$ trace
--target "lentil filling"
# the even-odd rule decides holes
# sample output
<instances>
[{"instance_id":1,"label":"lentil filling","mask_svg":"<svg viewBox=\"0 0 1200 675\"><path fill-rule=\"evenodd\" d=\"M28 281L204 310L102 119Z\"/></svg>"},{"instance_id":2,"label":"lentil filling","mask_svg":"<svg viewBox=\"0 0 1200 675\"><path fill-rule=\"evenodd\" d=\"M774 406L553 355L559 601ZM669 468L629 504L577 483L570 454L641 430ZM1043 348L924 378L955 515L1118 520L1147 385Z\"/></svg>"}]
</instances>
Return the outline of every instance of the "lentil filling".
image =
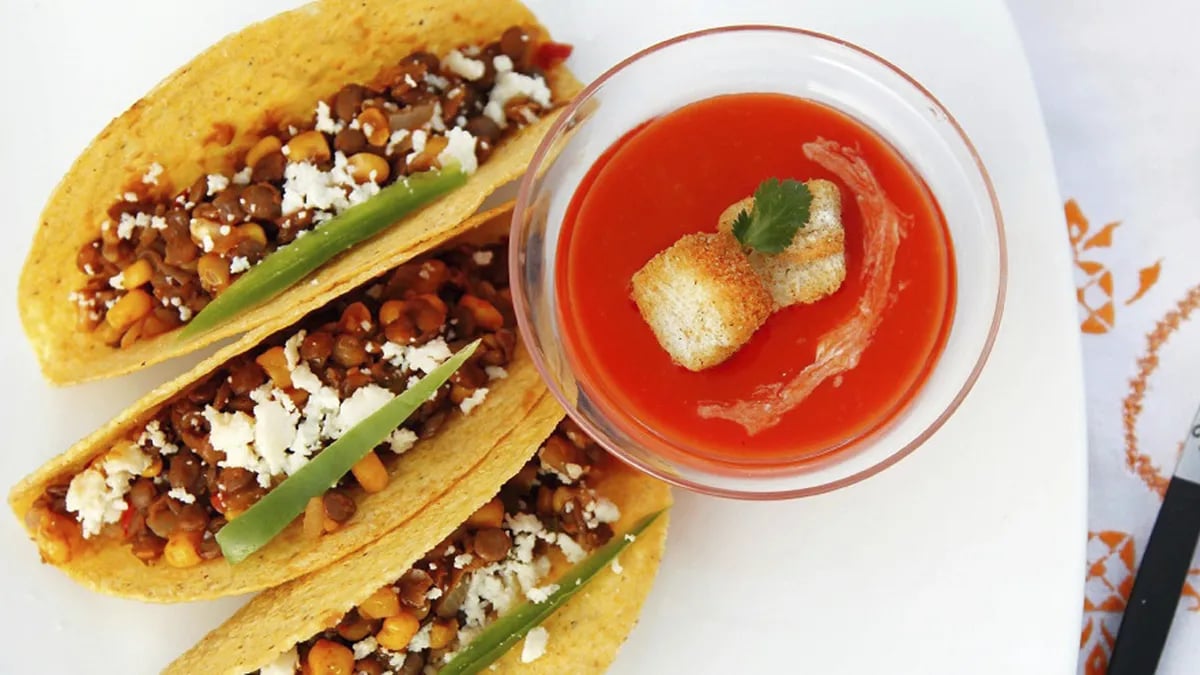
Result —
<instances>
[{"instance_id":1,"label":"lentil filling","mask_svg":"<svg viewBox=\"0 0 1200 675\"><path fill-rule=\"evenodd\" d=\"M124 347L180 327L265 256L408 175L455 163L470 174L508 134L539 119L554 103L543 72L566 56L559 44L542 41L519 27L510 27L494 43L461 47L441 56L416 51L385 70L370 84L348 84L330 98L317 102L312 120L300 125L276 124L236 162L237 172L205 175L175 194L161 177L165 168L155 163L111 205L97 235L79 250L75 263L87 281L69 297L77 306L77 329L93 333L109 345Z\"/></svg>"},{"instance_id":2,"label":"lentil filling","mask_svg":"<svg viewBox=\"0 0 1200 675\"><path fill-rule=\"evenodd\" d=\"M344 296L249 351L234 358L160 408L154 416L76 475L66 476L44 490L27 516L44 559L62 565L91 537L114 538L129 545L133 555L149 565L162 559L171 566L187 567L222 556L214 533L332 442L471 341L481 339L479 348L445 385L382 444L363 458L336 486L309 502L302 519L304 535L314 538L337 529L354 516L358 497L387 487L391 465L418 440L432 437L453 414L468 414L486 398L489 381L505 377L517 343L507 273L505 244L481 247L463 245L409 261L388 274Z\"/></svg>"},{"instance_id":3,"label":"lentil filling","mask_svg":"<svg viewBox=\"0 0 1200 675\"><path fill-rule=\"evenodd\" d=\"M413 675L441 667L497 617L523 601L542 602L554 589L551 559L560 557L572 565L613 538L612 525L621 516L617 505L603 496L601 482L613 461L570 421L564 421L529 463L502 487L498 496L478 510L453 533L425 555L393 583L384 586L347 613L334 626L294 647L257 673L320 673Z\"/></svg>"}]
</instances>

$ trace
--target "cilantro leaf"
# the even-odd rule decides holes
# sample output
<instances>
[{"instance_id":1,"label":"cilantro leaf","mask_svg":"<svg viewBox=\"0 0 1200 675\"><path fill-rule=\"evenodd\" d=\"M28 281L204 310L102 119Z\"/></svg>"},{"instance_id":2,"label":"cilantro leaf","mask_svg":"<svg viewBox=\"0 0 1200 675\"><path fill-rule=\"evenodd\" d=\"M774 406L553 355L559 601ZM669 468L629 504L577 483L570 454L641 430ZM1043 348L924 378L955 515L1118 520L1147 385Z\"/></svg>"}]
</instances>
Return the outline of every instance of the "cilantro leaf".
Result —
<instances>
[{"instance_id":1,"label":"cilantro leaf","mask_svg":"<svg viewBox=\"0 0 1200 675\"><path fill-rule=\"evenodd\" d=\"M753 209L739 213L732 226L732 232L742 245L764 253L779 253L791 244L797 231L808 222L812 195L804 183L791 179L782 180L771 178L762 182L755 191Z\"/></svg>"}]
</instances>

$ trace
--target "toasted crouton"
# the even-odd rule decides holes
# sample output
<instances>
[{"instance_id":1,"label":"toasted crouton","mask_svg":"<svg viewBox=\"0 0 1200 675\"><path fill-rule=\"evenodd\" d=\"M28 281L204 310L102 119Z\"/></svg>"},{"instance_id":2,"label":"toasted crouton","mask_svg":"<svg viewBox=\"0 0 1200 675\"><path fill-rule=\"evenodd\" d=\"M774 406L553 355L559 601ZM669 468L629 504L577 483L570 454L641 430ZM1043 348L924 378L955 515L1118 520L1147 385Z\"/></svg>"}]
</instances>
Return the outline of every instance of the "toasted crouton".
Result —
<instances>
[{"instance_id":1,"label":"toasted crouton","mask_svg":"<svg viewBox=\"0 0 1200 675\"><path fill-rule=\"evenodd\" d=\"M661 345L676 363L693 371L699 371L724 361L746 343L773 311L771 296L751 267L738 242L727 232L686 235L648 261L633 277L631 296Z\"/></svg>"},{"instance_id":2,"label":"toasted crouton","mask_svg":"<svg viewBox=\"0 0 1200 675\"><path fill-rule=\"evenodd\" d=\"M752 251L748 255L751 265L771 294L776 306L781 308L799 303L811 303L831 294L840 287L846 276L844 232L841 219L840 193L836 185L826 180L811 180L805 182L812 195L809 220L797 233L792 243L783 251L777 254L768 254ZM720 231L729 232L740 211L753 208L754 197L748 197L733 204L720 215L718 225Z\"/></svg>"}]
</instances>

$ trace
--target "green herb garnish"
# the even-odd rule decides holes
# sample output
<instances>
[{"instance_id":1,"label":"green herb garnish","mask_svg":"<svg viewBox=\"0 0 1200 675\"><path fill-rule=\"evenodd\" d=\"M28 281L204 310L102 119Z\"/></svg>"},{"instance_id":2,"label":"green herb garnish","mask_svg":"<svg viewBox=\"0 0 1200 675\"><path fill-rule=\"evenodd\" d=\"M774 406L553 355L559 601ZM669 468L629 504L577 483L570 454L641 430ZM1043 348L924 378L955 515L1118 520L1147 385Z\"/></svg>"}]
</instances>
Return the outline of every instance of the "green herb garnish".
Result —
<instances>
[{"instance_id":1,"label":"green herb garnish","mask_svg":"<svg viewBox=\"0 0 1200 675\"><path fill-rule=\"evenodd\" d=\"M566 602L607 566L639 535L649 527L664 511L658 511L646 517L624 535L617 537L572 568L556 582L558 588L541 603L526 602L504 614L480 633L449 662L439 671L439 675L471 675L481 672L503 655L532 629L541 623Z\"/></svg>"},{"instance_id":2,"label":"green herb garnish","mask_svg":"<svg viewBox=\"0 0 1200 675\"><path fill-rule=\"evenodd\" d=\"M285 479L243 513L220 529L215 537L226 560L234 565L252 554L285 529L305 508L310 499L322 494L337 483L355 464L381 443L442 385L474 353L480 341L476 340L459 351L452 357L341 436L293 474Z\"/></svg>"},{"instance_id":3,"label":"green herb garnish","mask_svg":"<svg viewBox=\"0 0 1200 675\"><path fill-rule=\"evenodd\" d=\"M269 254L217 296L180 330L178 339L187 340L207 331L236 315L266 301L293 285L337 255L386 229L407 215L466 182L467 176L456 164L444 169L415 174L384 188L367 200L346 210L313 229L303 236Z\"/></svg>"},{"instance_id":4,"label":"green herb garnish","mask_svg":"<svg viewBox=\"0 0 1200 675\"><path fill-rule=\"evenodd\" d=\"M790 245L797 231L808 222L812 195L805 183L791 179L782 180L771 178L762 182L755 191L753 209L740 212L732 225L732 233L743 246L765 253L779 253Z\"/></svg>"}]
</instances>

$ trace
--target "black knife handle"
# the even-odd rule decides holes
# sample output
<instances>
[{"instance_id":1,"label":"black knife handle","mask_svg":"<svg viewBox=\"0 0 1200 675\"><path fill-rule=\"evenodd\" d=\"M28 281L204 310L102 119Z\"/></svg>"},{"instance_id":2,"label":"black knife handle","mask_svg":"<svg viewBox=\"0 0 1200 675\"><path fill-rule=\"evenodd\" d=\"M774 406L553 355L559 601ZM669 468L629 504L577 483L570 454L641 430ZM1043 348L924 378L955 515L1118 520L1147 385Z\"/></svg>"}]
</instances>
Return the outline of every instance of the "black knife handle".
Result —
<instances>
[{"instance_id":1,"label":"black knife handle","mask_svg":"<svg viewBox=\"0 0 1200 675\"><path fill-rule=\"evenodd\" d=\"M1107 673L1111 675L1150 675L1156 670L1200 536L1200 485L1175 476L1169 483L1163 503L1142 556L1114 646Z\"/></svg>"}]
</instances>

